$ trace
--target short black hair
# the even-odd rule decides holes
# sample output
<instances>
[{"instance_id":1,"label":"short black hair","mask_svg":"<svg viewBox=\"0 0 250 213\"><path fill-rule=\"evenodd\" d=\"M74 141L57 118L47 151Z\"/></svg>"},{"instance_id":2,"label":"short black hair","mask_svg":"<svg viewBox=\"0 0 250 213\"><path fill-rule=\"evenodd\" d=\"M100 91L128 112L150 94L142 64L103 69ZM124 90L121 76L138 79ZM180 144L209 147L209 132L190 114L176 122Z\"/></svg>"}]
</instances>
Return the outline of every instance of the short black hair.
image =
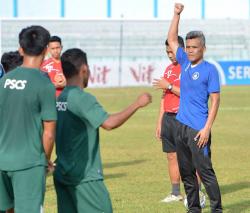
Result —
<instances>
[{"instance_id":1,"label":"short black hair","mask_svg":"<svg viewBox=\"0 0 250 213\"><path fill-rule=\"evenodd\" d=\"M49 40L49 43L54 42L59 42L61 45L61 38L57 36L51 36Z\"/></svg>"},{"instance_id":2,"label":"short black hair","mask_svg":"<svg viewBox=\"0 0 250 213\"><path fill-rule=\"evenodd\" d=\"M85 52L78 48L67 49L62 55L61 58L62 67L64 76L68 79L78 74L82 65L84 64L88 65L87 59L87 55Z\"/></svg>"},{"instance_id":3,"label":"short black hair","mask_svg":"<svg viewBox=\"0 0 250 213\"><path fill-rule=\"evenodd\" d=\"M205 36L204 35L202 31L189 31L191 32L187 33L186 38L186 40L191 39L199 38L201 42L201 43L204 47L206 44Z\"/></svg>"},{"instance_id":4,"label":"short black hair","mask_svg":"<svg viewBox=\"0 0 250 213\"><path fill-rule=\"evenodd\" d=\"M180 36L178 36L178 43L180 47L184 48L185 47L183 38ZM166 46L169 46L168 40L166 40L165 43Z\"/></svg>"},{"instance_id":5,"label":"short black hair","mask_svg":"<svg viewBox=\"0 0 250 213\"><path fill-rule=\"evenodd\" d=\"M5 73L5 71L1 63L0 64L0 78L2 78Z\"/></svg>"},{"instance_id":6,"label":"short black hair","mask_svg":"<svg viewBox=\"0 0 250 213\"><path fill-rule=\"evenodd\" d=\"M23 62L23 58L19 53L18 51L9 51L11 52L6 52L2 55L1 62L6 73L14 69L18 66L20 66Z\"/></svg>"},{"instance_id":7,"label":"short black hair","mask_svg":"<svg viewBox=\"0 0 250 213\"><path fill-rule=\"evenodd\" d=\"M41 26L29 26L31 27L24 28L19 34L19 42L20 46L23 50L25 54L32 56L38 56L43 52L46 47L48 43L50 38L50 34L48 30Z\"/></svg>"}]
</instances>

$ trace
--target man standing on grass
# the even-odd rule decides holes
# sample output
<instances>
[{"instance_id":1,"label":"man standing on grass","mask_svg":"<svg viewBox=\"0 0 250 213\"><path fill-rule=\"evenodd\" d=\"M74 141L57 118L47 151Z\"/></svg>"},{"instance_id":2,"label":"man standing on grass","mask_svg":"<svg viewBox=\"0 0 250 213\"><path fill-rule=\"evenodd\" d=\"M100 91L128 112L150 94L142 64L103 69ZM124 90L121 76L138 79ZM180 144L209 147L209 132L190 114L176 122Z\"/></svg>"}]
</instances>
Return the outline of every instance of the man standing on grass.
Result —
<instances>
[{"instance_id":1,"label":"man standing on grass","mask_svg":"<svg viewBox=\"0 0 250 213\"><path fill-rule=\"evenodd\" d=\"M139 109L148 105L151 101L151 96L147 93L140 95L137 100L122 111L114 114L108 114L98 102L94 96L82 90L87 87L90 73L88 66L86 54L81 50L76 48L67 50L61 57L63 70L65 76L67 80L67 85L57 100L58 120L57 126L56 143L57 165L54 174L54 182L57 195L58 209L58 213L77 213L82 212L95 213L99 213L103 212L108 213L112 213L112 206L109 194L103 182L103 176L101 159L100 155L99 134L99 126L107 130L111 130L120 126L126 121Z\"/></svg>"},{"instance_id":2,"label":"man standing on grass","mask_svg":"<svg viewBox=\"0 0 250 213\"><path fill-rule=\"evenodd\" d=\"M60 57L61 57L62 45L61 38L57 36L51 36L48 46L48 50L51 57L43 62L41 66L41 70L47 73L48 73L49 76L51 81L54 85L56 89L56 97L58 97L62 91L66 84L66 80L63 74L62 69Z\"/></svg>"},{"instance_id":3,"label":"man standing on grass","mask_svg":"<svg viewBox=\"0 0 250 213\"><path fill-rule=\"evenodd\" d=\"M168 41L170 47L176 56L177 61L181 65L180 100L180 107L177 116L179 123L177 150L177 155L179 166L181 176L187 196L189 212L196 213L201 213L201 208L199 198L199 188L196 174L196 170L199 175L209 197L210 201L211 212L222 212L221 197L220 191L216 176L212 166L210 144L211 146L211 129L219 107L220 95L220 86L218 73L215 67L203 59L205 48L205 37L201 31L191 31L186 36L186 53L178 44L178 27L181 13L184 7L181 3L176 3L174 9L174 15L168 33ZM208 110L208 100L210 96L211 104L210 110Z\"/></svg>"},{"instance_id":4,"label":"man standing on grass","mask_svg":"<svg viewBox=\"0 0 250 213\"><path fill-rule=\"evenodd\" d=\"M51 154L53 147L57 113L56 115L55 90L53 84L40 72L39 68L43 60L50 35L48 31L40 26L31 26L22 30L19 35L20 53L23 57L23 62L21 66L6 74L0 81L0 116L1 120L0 125L0 210L4 211L13 208L16 213L38 213L42 212L45 189L45 184L46 168L50 159ZM49 169L53 165L49 163Z\"/></svg>"},{"instance_id":5,"label":"man standing on grass","mask_svg":"<svg viewBox=\"0 0 250 213\"><path fill-rule=\"evenodd\" d=\"M181 67L176 60L175 56L170 48L167 39L165 42L166 48L166 52L169 58L172 63L166 69L164 73L164 77L160 79L154 79L153 84L155 88L163 90L163 94L160 106L160 110L157 124L156 133L156 137L158 140L162 140L162 146L163 152L167 153L169 175L172 186L172 192L168 196L164 198L161 202L167 203L177 201L182 201L183 197L180 192L180 176L176 152L177 137L178 129L175 127L178 125L178 121L176 120L176 116L179 109L180 95L180 81ZM197 175L199 186L200 205L204 209L206 200L205 194L201 190L201 182L199 177L197 173ZM183 38L178 35L178 43L180 48L185 48ZM187 201L185 196L184 201L184 205L186 206Z\"/></svg>"},{"instance_id":6,"label":"man standing on grass","mask_svg":"<svg viewBox=\"0 0 250 213\"><path fill-rule=\"evenodd\" d=\"M176 150L177 130L176 126L177 124L176 115L178 111L179 107L180 85L180 76L181 68L177 61L176 62L175 56L170 48L167 39L165 42L166 48L166 52L168 57L172 63L167 67L164 73L164 77L160 79L155 79L153 83L154 87L158 88L163 90L163 95L161 100L160 109L157 125L156 132L156 137L158 140L162 140L162 146L163 152L167 152L168 167L169 175L172 186L172 192L166 197L161 201L167 203L175 201L182 201L183 197L180 192L180 176L177 159ZM182 37L178 36L178 41L179 47L184 48L184 42Z\"/></svg>"}]
</instances>

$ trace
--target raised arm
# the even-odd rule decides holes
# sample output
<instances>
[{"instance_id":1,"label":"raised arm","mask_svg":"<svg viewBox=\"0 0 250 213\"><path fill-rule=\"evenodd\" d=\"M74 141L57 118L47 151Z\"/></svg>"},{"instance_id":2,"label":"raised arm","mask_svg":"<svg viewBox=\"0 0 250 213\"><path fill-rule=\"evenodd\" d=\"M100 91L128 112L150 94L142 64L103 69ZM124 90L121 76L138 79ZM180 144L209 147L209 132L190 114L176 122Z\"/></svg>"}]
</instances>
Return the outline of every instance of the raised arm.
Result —
<instances>
[{"instance_id":1,"label":"raised arm","mask_svg":"<svg viewBox=\"0 0 250 213\"><path fill-rule=\"evenodd\" d=\"M151 95L147 93L143 93L145 94L140 95L135 102L134 102L122 111L118 113L112 114L106 119L102 125L101 125L103 129L110 130L116 128L120 126L130 118L138 109L147 106L150 102L151 104L152 99Z\"/></svg>"},{"instance_id":2,"label":"raised arm","mask_svg":"<svg viewBox=\"0 0 250 213\"><path fill-rule=\"evenodd\" d=\"M184 8L184 5L180 3L175 3L174 10L174 15L172 19L168 33L168 42L169 46L172 50L174 54L175 56L179 45L178 44L178 29L180 17L180 15Z\"/></svg>"}]
</instances>

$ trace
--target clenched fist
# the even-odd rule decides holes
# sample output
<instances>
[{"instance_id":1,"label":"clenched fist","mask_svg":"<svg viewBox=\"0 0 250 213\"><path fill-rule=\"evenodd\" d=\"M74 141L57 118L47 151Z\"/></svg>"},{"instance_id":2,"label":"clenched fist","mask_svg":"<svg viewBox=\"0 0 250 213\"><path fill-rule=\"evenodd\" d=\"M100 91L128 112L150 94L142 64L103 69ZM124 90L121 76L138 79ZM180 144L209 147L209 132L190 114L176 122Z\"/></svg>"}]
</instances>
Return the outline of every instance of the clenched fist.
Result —
<instances>
[{"instance_id":1,"label":"clenched fist","mask_svg":"<svg viewBox=\"0 0 250 213\"><path fill-rule=\"evenodd\" d=\"M142 94L138 97L136 101L139 106L140 107L144 107L148 105L148 104L152 102L152 96L148 93L144 93Z\"/></svg>"},{"instance_id":2,"label":"clenched fist","mask_svg":"<svg viewBox=\"0 0 250 213\"><path fill-rule=\"evenodd\" d=\"M184 8L184 5L180 3L175 3L174 9L174 13L178 15L180 15Z\"/></svg>"}]
</instances>

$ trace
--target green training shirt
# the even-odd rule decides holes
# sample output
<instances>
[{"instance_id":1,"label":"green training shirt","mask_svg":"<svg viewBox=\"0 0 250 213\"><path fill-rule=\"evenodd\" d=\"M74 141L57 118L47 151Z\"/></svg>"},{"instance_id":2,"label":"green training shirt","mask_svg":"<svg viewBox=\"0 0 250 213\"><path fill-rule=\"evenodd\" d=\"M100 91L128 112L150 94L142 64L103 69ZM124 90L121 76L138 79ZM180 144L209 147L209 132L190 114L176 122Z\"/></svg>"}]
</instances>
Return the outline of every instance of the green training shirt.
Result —
<instances>
[{"instance_id":1,"label":"green training shirt","mask_svg":"<svg viewBox=\"0 0 250 213\"><path fill-rule=\"evenodd\" d=\"M37 69L18 67L4 76L0 81L0 163L0 170L11 171L15 171L42 165L47 165L47 162L42 142L43 125L43 121L56 120L57 115L56 113L55 92L55 88L48 78L47 78Z\"/></svg>"},{"instance_id":2,"label":"green training shirt","mask_svg":"<svg viewBox=\"0 0 250 213\"><path fill-rule=\"evenodd\" d=\"M83 91L78 87L74 86L67 86L57 100L57 108L58 116L56 140L56 155L57 153L56 167L54 175L57 180L63 183L72 185L93 180L102 180L103 178L99 144L99 126L108 118L108 114L103 109L101 105L97 101L95 97L90 94Z\"/></svg>"}]
</instances>

